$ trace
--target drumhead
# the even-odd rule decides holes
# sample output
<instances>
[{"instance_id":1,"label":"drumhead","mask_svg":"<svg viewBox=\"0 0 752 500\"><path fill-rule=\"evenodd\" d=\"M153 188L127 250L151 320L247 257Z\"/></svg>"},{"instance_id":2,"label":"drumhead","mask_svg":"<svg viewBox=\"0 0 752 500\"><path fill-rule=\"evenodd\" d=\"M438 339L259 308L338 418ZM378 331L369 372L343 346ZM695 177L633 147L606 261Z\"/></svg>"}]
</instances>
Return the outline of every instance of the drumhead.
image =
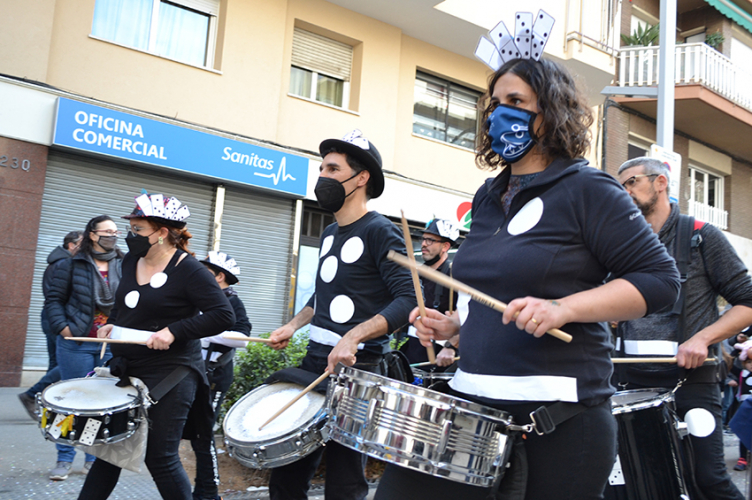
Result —
<instances>
[{"instance_id":1,"label":"drumhead","mask_svg":"<svg viewBox=\"0 0 752 500\"><path fill-rule=\"evenodd\" d=\"M259 442L271 440L303 428L323 409L326 397L321 394L311 391L262 429L258 428L281 408L296 396L305 388L301 385L289 383L276 383L261 386L247 394L233 405L226 415L223 425L225 436L236 441L249 442Z\"/></svg>"},{"instance_id":2,"label":"drumhead","mask_svg":"<svg viewBox=\"0 0 752 500\"><path fill-rule=\"evenodd\" d=\"M138 391L134 386L119 387L115 386L119 379L106 377L91 377L85 378L72 379L58 382L47 387L42 393L41 399L44 406L53 409L60 409L79 412L88 411L105 411L130 407L139 397Z\"/></svg>"},{"instance_id":3,"label":"drumhead","mask_svg":"<svg viewBox=\"0 0 752 500\"><path fill-rule=\"evenodd\" d=\"M667 389L655 388L641 389L621 391L616 392L612 397L612 413L624 413L647 408L659 406L667 401L673 400Z\"/></svg>"}]
</instances>

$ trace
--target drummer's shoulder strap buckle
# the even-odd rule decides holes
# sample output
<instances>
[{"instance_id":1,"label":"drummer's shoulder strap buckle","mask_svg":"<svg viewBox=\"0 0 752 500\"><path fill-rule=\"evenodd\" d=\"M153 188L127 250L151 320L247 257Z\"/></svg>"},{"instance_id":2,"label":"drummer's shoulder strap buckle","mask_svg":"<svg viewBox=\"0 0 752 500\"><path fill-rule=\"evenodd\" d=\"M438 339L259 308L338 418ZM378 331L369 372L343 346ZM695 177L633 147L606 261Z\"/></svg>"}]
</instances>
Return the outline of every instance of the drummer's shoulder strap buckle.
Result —
<instances>
[{"instance_id":1,"label":"drummer's shoulder strap buckle","mask_svg":"<svg viewBox=\"0 0 752 500\"><path fill-rule=\"evenodd\" d=\"M542 406L529 414L532 424L532 429L539 435L549 434L555 430L556 426L577 415L586 409L586 406L580 403L575 403L557 402L550 406Z\"/></svg>"}]
</instances>

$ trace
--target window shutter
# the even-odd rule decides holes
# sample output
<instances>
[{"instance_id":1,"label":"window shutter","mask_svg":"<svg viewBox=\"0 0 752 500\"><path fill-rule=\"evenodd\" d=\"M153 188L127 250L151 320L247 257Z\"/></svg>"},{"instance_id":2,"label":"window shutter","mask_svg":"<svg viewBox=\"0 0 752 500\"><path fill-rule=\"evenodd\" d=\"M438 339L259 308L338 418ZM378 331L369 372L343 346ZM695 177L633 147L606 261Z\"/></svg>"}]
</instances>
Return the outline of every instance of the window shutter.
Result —
<instances>
[{"instance_id":1,"label":"window shutter","mask_svg":"<svg viewBox=\"0 0 752 500\"><path fill-rule=\"evenodd\" d=\"M172 3L186 7L212 16L218 16L219 8L219 0L168 0Z\"/></svg>"},{"instance_id":2,"label":"window shutter","mask_svg":"<svg viewBox=\"0 0 752 500\"><path fill-rule=\"evenodd\" d=\"M292 50L292 65L339 79L345 81L350 81L352 61L352 47L348 45L331 39L296 27L294 30Z\"/></svg>"}]
</instances>

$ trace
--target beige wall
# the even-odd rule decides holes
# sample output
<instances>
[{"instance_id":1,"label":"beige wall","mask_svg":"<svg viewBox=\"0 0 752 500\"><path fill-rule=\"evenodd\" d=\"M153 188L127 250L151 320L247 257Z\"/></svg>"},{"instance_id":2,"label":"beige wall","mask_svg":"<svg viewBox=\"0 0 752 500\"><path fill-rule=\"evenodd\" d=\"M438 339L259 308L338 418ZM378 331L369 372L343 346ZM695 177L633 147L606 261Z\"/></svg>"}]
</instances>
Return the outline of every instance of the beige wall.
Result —
<instances>
[{"instance_id":1,"label":"beige wall","mask_svg":"<svg viewBox=\"0 0 752 500\"><path fill-rule=\"evenodd\" d=\"M0 0L0 12L3 22L0 31L0 72L36 81L46 81L56 0L21 1L17 0Z\"/></svg>"}]
</instances>

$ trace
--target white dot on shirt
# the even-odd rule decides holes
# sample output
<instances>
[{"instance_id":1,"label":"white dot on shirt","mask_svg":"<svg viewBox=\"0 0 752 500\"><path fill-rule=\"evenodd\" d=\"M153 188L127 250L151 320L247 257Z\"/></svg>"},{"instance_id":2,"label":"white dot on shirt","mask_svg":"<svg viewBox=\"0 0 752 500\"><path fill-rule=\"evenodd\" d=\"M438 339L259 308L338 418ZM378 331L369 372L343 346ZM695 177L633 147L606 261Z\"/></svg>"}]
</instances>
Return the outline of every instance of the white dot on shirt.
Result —
<instances>
[{"instance_id":1,"label":"white dot on shirt","mask_svg":"<svg viewBox=\"0 0 752 500\"><path fill-rule=\"evenodd\" d=\"M716 425L715 417L707 410L703 408L695 408L688 411L685 415L684 419L687 424L690 434L700 438L709 436L715 429Z\"/></svg>"},{"instance_id":2,"label":"white dot on shirt","mask_svg":"<svg viewBox=\"0 0 752 500\"><path fill-rule=\"evenodd\" d=\"M136 307L140 299L140 295L138 291L134 290L126 295L124 299L126 306L132 309Z\"/></svg>"},{"instance_id":3,"label":"white dot on shirt","mask_svg":"<svg viewBox=\"0 0 752 500\"><path fill-rule=\"evenodd\" d=\"M166 282L167 280L167 276L164 272L160 272L153 275L150 281L150 284L152 288L159 288L163 286Z\"/></svg>"},{"instance_id":4,"label":"white dot on shirt","mask_svg":"<svg viewBox=\"0 0 752 500\"><path fill-rule=\"evenodd\" d=\"M342 324L347 322L353 317L354 311L354 302L347 296L343 295L339 295L334 298L330 304L330 317L334 322Z\"/></svg>"},{"instance_id":5,"label":"white dot on shirt","mask_svg":"<svg viewBox=\"0 0 752 500\"><path fill-rule=\"evenodd\" d=\"M542 217L544 206L543 201L538 197L537 197L525 204L510 222L507 229L510 235L518 235L526 232L535 227Z\"/></svg>"},{"instance_id":6,"label":"white dot on shirt","mask_svg":"<svg viewBox=\"0 0 752 500\"><path fill-rule=\"evenodd\" d=\"M341 252L341 260L345 263L350 264L356 262L362 255L364 248L364 244L361 238L356 236L348 239L342 247Z\"/></svg>"},{"instance_id":7,"label":"white dot on shirt","mask_svg":"<svg viewBox=\"0 0 752 500\"><path fill-rule=\"evenodd\" d=\"M322 241L319 258L321 259L322 257L328 253L331 248L333 243L334 237L333 235L329 235Z\"/></svg>"},{"instance_id":8,"label":"white dot on shirt","mask_svg":"<svg viewBox=\"0 0 752 500\"><path fill-rule=\"evenodd\" d=\"M338 267L338 260L336 256L330 256L325 259L321 265L320 272L320 277L324 282L329 283L333 280L336 275Z\"/></svg>"}]
</instances>

